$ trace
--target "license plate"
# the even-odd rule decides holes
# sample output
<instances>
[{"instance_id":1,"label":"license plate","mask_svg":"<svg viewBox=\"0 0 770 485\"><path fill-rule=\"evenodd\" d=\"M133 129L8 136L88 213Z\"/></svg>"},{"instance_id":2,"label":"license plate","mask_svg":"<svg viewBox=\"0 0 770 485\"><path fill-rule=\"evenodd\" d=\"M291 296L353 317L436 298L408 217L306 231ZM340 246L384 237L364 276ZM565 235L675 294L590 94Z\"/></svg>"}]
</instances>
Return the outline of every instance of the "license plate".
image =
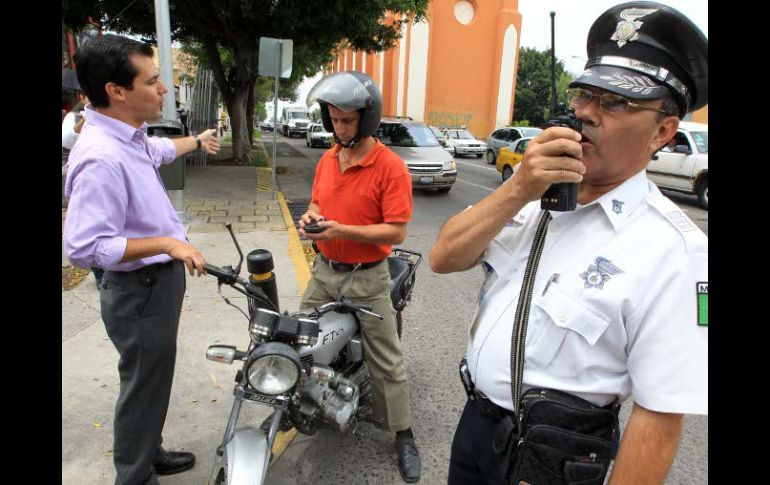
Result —
<instances>
[{"instance_id":1,"label":"license plate","mask_svg":"<svg viewBox=\"0 0 770 485\"><path fill-rule=\"evenodd\" d=\"M419 184L432 184L434 179L432 176L421 176L419 179Z\"/></svg>"}]
</instances>

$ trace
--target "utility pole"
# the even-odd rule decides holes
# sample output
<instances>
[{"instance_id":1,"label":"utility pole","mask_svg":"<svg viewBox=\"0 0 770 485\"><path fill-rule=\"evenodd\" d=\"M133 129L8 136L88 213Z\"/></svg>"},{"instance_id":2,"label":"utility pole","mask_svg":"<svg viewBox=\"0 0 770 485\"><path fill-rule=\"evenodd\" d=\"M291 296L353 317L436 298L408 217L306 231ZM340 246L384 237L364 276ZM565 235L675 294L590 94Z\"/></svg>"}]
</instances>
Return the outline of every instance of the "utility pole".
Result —
<instances>
[{"instance_id":1,"label":"utility pole","mask_svg":"<svg viewBox=\"0 0 770 485\"><path fill-rule=\"evenodd\" d=\"M154 0L156 28L156 36L158 44L158 61L161 80L168 90L164 95L162 118L168 122L177 122L175 89L173 79L173 64L171 44L170 19L168 0ZM184 222L185 215L183 190L167 190L168 196L180 220ZM182 164L182 175L184 172L184 160L172 162Z\"/></svg>"}]
</instances>

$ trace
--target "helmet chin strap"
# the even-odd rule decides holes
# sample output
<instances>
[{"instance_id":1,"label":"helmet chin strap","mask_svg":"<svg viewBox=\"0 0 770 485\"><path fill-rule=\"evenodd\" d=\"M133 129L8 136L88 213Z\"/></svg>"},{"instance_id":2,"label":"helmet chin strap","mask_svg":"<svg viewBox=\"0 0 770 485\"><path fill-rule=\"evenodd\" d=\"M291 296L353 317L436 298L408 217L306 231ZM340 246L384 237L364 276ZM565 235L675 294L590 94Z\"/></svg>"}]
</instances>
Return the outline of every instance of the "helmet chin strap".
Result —
<instances>
[{"instance_id":1,"label":"helmet chin strap","mask_svg":"<svg viewBox=\"0 0 770 485\"><path fill-rule=\"evenodd\" d=\"M333 134L336 143L340 145L345 148L351 149L355 147L360 141L360 137L358 134L347 144L343 143L339 137L337 135L335 131Z\"/></svg>"}]
</instances>

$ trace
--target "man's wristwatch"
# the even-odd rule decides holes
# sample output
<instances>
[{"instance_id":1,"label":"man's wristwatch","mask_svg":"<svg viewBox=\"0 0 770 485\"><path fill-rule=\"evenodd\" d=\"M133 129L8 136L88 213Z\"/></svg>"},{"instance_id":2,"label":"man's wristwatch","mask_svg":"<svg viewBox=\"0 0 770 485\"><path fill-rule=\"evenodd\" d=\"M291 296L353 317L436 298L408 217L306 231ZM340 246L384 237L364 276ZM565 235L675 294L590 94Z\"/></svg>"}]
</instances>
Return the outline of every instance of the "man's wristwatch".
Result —
<instances>
[{"instance_id":1,"label":"man's wristwatch","mask_svg":"<svg viewBox=\"0 0 770 485\"><path fill-rule=\"evenodd\" d=\"M201 149L202 143L199 135L197 135L194 137L197 147L197 149Z\"/></svg>"}]
</instances>

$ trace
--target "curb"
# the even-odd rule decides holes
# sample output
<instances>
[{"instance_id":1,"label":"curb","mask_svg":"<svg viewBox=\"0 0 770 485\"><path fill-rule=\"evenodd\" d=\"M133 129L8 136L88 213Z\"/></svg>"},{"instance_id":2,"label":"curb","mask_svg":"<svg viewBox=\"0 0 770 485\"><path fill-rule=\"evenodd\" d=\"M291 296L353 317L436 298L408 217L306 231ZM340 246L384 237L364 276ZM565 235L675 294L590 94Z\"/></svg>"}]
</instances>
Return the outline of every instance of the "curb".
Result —
<instances>
[{"instance_id":1,"label":"curb","mask_svg":"<svg viewBox=\"0 0 770 485\"><path fill-rule=\"evenodd\" d=\"M276 196L278 200L289 235L289 242L288 253L290 258L294 264L298 285L302 293L304 291L310 278L310 268L305 257L301 242L300 241L298 232L295 227L286 202L285 197L281 191L276 190Z\"/></svg>"},{"instance_id":2,"label":"curb","mask_svg":"<svg viewBox=\"0 0 770 485\"><path fill-rule=\"evenodd\" d=\"M276 189L275 193L280 206L289 237L288 240L288 254L295 268L295 273L300 290L303 294L310 277L310 269L304 254L297 230L292 219L284 196L282 192ZM297 428L292 428L286 432L278 431L272 449L272 458L269 465L271 467L281 456L291 443L298 433Z\"/></svg>"}]
</instances>

